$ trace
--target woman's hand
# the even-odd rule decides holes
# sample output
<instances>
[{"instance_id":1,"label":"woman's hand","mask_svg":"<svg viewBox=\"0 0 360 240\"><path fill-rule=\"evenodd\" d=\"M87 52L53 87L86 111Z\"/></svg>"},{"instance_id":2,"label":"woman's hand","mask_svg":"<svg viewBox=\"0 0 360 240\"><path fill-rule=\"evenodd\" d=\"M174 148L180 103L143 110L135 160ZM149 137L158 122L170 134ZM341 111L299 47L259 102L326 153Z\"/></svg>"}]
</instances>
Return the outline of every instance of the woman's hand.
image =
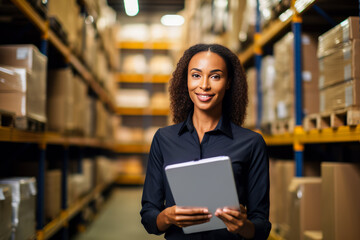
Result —
<instances>
[{"instance_id":1,"label":"woman's hand","mask_svg":"<svg viewBox=\"0 0 360 240\"><path fill-rule=\"evenodd\" d=\"M183 227L204 223L209 221L212 216L206 208L191 208L179 207L175 205L165 209L158 215L157 220L157 226L160 231L164 231L168 229L171 225L175 225L182 228Z\"/></svg>"},{"instance_id":2,"label":"woman's hand","mask_svg":"<svg viewBox=\"0 0 360 240\"><path fill-rule=\"evenodd\" d=\"M242 205L240 205L240 210L236 210L228 208L221 209L217 209L215 213L215 215L221 219L225 224L227 226L227 230L232 233L239 234L244 237L247 238L253 238L255 233L255 229L253 223L248 220L247 217L247 212L246 208Z\"/></svg>"}]
</instances>

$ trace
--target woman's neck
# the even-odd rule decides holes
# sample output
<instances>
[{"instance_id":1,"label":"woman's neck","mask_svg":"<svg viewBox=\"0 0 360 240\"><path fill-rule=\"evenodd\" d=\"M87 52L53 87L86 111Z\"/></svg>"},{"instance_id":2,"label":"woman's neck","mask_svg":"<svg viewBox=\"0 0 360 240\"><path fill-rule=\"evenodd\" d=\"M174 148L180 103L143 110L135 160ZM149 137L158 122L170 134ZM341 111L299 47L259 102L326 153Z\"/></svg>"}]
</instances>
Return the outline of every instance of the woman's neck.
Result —
<instances>
[{"instance_id":1,"label":"woman's neck","mask_svg":"<svg viewBox=\"0 0 360 240\"><path fill-rule=\"evenodd\" d=\"M197 132L199 138L200 144L205 134L205 133L214 129L217 125L221 117L221 108L220 111L205 112L200 110L194 109L193 117L192 118L193 124Z\"/></svg>"}]
</instances>

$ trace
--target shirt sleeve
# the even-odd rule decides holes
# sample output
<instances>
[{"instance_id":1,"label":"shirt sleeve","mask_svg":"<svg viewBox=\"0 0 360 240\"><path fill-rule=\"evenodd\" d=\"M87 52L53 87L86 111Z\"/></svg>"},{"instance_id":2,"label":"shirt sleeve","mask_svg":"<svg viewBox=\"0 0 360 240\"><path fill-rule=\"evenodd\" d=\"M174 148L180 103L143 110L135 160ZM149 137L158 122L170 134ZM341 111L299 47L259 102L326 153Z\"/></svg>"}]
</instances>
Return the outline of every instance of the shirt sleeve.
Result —
<instances>
[{"instance_id":1,"label":"shirt sleeve","mask_svg":"<svg viewBox=\"0 0 360 240\"><path fill-rule=\"evenodd\" d=\"M250 160L248 176L248 201L247 210L248 218L255 226L255 235L254 239L259 240L264 240L268 238L271 228L271 224L269 220L269 160L266 148L266 145L261 135L257 134L257 136L252 147L251 159Z\"/></svg>"},{"instance_id":2,"label":"shirt sleeve","mask_svg":"<svg viewBox=\"0 0 360 240\"><path fill-rule=\"evenodd\" d=\"M159 231L157 227L156 220L158 215L164 208L164 195L163 170L162 168L163 164L163 160L161 151L159 143L160 134L159 129L154 136L149 155L148 161L145 181L143 189L142 202L142 208L140 212L141 217L141 221L148 233L160 235L164 232Z\"/></svg>"}]
</instances>

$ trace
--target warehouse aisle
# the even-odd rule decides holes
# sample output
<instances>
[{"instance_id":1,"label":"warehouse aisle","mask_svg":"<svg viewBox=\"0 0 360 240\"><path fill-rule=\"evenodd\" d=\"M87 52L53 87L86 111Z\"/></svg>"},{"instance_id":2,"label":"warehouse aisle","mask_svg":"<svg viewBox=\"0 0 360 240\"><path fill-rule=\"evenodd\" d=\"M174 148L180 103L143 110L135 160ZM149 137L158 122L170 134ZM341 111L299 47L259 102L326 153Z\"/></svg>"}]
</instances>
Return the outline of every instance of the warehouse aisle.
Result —
<instances>
[{"instance_id":1,"label":"warehouse aisle","mask_svg":"<svg viewBox=\"0 0 360 240\"><path fill-rule=\"evenodd\" d=\"M87 229L84 233L76 237L75 240L123 240L151 240L164 239L162 236L148 235L140 221L140 216L139 212L141 207L141 202L142 187L134 187L132 188L115 188L110 198L96 219Z\"/></svg>"}]
</instances>

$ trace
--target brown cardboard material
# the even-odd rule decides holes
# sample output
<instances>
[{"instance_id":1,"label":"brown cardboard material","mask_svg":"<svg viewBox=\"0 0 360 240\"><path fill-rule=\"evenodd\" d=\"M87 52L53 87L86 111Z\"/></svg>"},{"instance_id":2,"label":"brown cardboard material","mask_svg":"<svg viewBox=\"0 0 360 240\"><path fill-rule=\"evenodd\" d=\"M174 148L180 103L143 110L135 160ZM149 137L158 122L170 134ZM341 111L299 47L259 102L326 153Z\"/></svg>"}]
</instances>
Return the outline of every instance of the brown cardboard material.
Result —
<instances>
[{"instance_id":1,"label":"brown cardboard material","mask_svg":"<svg viewBox=\"0 0 360 240\"><path fill-rule=\"evenodd\" d=\"M26 94L21 92L0 92L0 109L3 110L14 113L18 116L25 116L26 114Z\"/></svg>"},{"instance_id":2,"label":"brown cardboard material","mask_svg":"<svg viewBox=\"0 0 360 240\"><path fill-rule=\"evenodd\" d=\"M335 47L336 49L338 45L342 45L345 42L351 41L355 39L360 39L359 24L360 20L358 16L354 17L350 17L345 20L319 37L319 45L317 54L319 58L329 55Z\"/></svg>"},{"instance_id":3,"label":"brown cardboard material","mask_svg":"<svg viewBox=\"0 0 360 240\"><path fill-rule=\"evenodd\" d=\"M346 81L351 79L360 78L360 70L359 66L360 62L360 40L354 40L342 45L335 49L333 53L323 58L319 59L320 68L319 87L321 90L329 86Z\"/></svg>"},{"instance_id":4,"label":"brown cardboard material","mask_svg":"<svg viewBox=\"0 0 360 240\"><path fill-rule=\"evenodd\" d=\"M290 184L288 189L290 196L290 211L288 212L289 218L289 230L287 238L293 240L303 240L304 238L303 234L305 230L321 230L321 177L302 177L300 178L293 178Z\"/></svg>"},{"instance_id":5,"label":"brown cardboard material","mask_svg":"<svg viewBox=\"0 0 360 240\"><path fill-rule=\"evenodd\" d=\"M323 240L323 235L321 231L305 231L304 234L304 240Z\"/></svg>"},{"instance_id":6,"label":"brown cardboard material","mask_svg":"<svg viewBox=\"0 0 360 240\"><path fill-rule=\"evenodd\" d=\"M332 86L320 91L320 112L333 111L333 110L342 109L349 107L360 107L360 79L356 79L348 81L343 83Z\"/></svg>"},{"instance_id":7,"label":"brown cardboard material","mask_svg":"<svg viewBox=\"0 0 360 240\"><path fill-rule=\"evenodd\" d=\"M45 216L50 219L52 219L59 216L59 215L61 211L61 171L59 170L47 170L45 176L46 181L45 182Z\"/></svg>"},{"instance_id":8,"label":"brown cardboard material","mask_svg":"<svg viewBox=\"0 0 360 240\"><path fill-rule=\"evenodd\" d=\"M323 239L329 240L360 239L360 230L359 226L360 220L360 163L338 163L322 162L322 169L322 223Z\"/></svg>"},{"instance_id":9,"label":"brown cardboard material","mask_svg":"<svg viewBox=\"0 0 360 240\"><path fill-rule=\"evenodd\" d=\"M257 119L257 95L256 72L255 68L250 68L247 72L248 91L248 95L249 101L247 109L247 114L245 120L244 126L247 127L255 127Z\"/></svg>"}]
</instances>

